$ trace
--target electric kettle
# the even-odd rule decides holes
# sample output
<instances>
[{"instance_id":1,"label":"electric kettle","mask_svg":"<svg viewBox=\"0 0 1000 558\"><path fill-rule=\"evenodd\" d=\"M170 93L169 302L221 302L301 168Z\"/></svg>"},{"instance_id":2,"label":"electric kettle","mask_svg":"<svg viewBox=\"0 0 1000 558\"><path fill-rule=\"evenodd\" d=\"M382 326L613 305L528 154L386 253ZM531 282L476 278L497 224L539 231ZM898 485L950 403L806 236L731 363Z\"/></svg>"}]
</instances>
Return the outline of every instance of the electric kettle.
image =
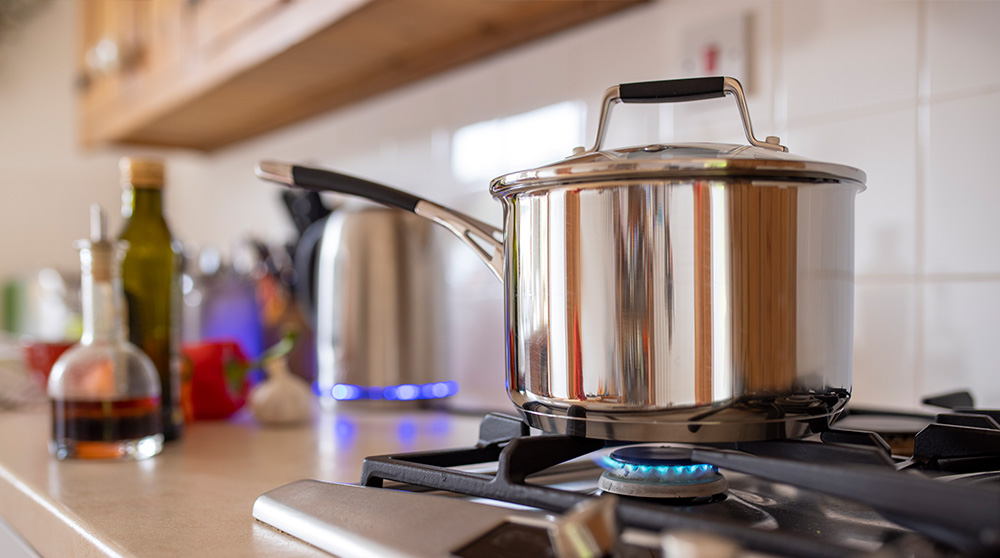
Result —
<instances>
[{"instance_id":1,"label":"electric kettle","mask_svg":"<svg viewBox=\"0 0 1000 558\"><path fill-rule=\"evenodd\" d=\"M442 263L432 224L417 216L401 211L366 204L360 207L341 206L328 216L310 226L300 240L295 259L301 284L297 291L313 322L316 336L317 378L314 389L326 407L340 401L377 400L393 402L444 398L456 393L457 384L443 379L440 334L443 320L441 287Z\"/></svg>"}]
</instances>

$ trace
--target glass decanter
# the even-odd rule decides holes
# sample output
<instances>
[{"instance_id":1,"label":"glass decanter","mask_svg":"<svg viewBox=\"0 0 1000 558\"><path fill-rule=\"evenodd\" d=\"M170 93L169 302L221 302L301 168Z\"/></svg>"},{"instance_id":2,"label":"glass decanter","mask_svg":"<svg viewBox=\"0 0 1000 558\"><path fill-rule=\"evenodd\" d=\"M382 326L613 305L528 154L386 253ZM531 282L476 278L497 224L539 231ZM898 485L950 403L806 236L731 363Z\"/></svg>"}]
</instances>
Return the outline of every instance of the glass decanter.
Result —
<instances>
[{"instance_id":1,"label":"glass decanter","mask_svg":"<svg viewBox=\"0 0 1000 558\"><path fill-rule=\"evenodd\" d=\"M91 207L91 239L76 242L81 258L81 293L83 317L83 334L80 342L63 354L53 366L47 388L52 410L52 440L49 448L57 459L76 458L135 460L148 458L161 452L163 440L159 379L155 367L148 357L127 340L122 321L124 316L121 262L125 249L122 244L109 242L106 237L104 217L99 206Z\"/></svg>"}]
</instances>

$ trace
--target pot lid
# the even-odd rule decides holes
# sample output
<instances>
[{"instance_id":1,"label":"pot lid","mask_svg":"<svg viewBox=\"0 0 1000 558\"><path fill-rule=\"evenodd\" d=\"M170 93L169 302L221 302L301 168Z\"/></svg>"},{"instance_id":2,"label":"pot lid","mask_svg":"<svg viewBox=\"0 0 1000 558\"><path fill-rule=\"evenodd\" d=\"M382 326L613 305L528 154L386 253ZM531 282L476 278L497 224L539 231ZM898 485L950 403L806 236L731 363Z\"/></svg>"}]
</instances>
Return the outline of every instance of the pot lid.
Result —
<instances>
[{"instance_id":1,"label":"pot lid","mask_svg":"<svg viewBox=\"0 0 1000 558\"><path fill-rule=\"evenodd\" d=\"M746 178L811 182L851 182L863 185L867 179L865 173L859 169L844 165L816 161L789 153L756 146L713 143L686 143L682 144L658 144L598 151L588 151L555 163L498 177L491 183L491 191L495 196L535 188L629 179Z\"/></svg>"},{"instance_id":2,"label":"pot lid","mask_svg":"<svg viewBox=\"0 0 1000 558\"><path fill-rule=\"evenodd\" d=\"M816 161L790 154L777 137L768 137L763 142L754 136L742 88L738 81L729 77L710 77L623 84L611 87L605 93L594 147L589 150L578 148L571 157L553 164L501 176L491 182L491 192L496 197L515 192L569 185L584 187L588 184L606 183L610 180L725 178L748 178L819 183L834 183L849 182L863 187L866 177L864 171L848 166ZM601 150L610 119L611 110L616 103L672 103L720 97L728 94L735 97L749 145L722 144L716 143L658 144L636 147Z\"/></svg>"}]
</instances>

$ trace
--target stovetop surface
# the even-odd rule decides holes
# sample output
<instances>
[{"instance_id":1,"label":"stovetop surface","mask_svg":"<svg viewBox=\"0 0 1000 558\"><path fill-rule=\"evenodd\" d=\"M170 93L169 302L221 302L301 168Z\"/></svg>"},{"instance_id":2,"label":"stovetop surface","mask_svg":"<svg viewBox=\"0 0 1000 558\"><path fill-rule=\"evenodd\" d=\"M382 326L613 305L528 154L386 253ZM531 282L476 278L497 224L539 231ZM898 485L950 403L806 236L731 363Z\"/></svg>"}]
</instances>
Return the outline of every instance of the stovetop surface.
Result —
<instances>
[{"instance_id":1,"label":"stovetop surface","mask_svg":"<svg viewBox=\"0 0 1000 558\"><path fill-rule=\"evenodd\" d=\"M869 506L786 484L773 482L750 475L721 469L730 487L721 494L708 497L684 499L616 497L628 501L657 506L683 514L736 523L761 530L778 530L810 536L816 535L835 540L860 551L875 551L886 543L907 535L911 531L884 518ZM607 448L548 469L525 480L530 484L596 496L604 494L598 486L598 479L606 469L600 464L615 448ZM386 489L426 494L518 510L538 509L486 498L478 498L452 492L399 483L386 483ZM464 470L487 474L496 474L496 465L470 467Z\"/></svg>"},{"instance_id":2,"label":"stovetop surface","mask_svg":"<svg viewBox=\"0 0 1000 558\"><path fill-rule=\"evenodd\" d=\"M1000 413L966 408L937 416L858 412L853 425L887 424L885 433L838 428L811 439L696 447L673 445L697 463L709 463L724 475L729 487L719 495L680 499L608 496L597 484L609 467L609 455L622 446L557 435L531 435L516 417L486 416L477 445L468 448L366 458L361 486L302 481L268 492L255 502L254 517L337 556L459 557L574 556L580 531L593 553L617 556L702 556L700 549L715 549L720 556L988 556L1000 552L1000 428L994 418ZM912 451L901 456L883 440L887 436ZM920 435L907 434L907 428L920 429ZM621 533L609 541L604 532Z\"/></svg>"}]
</instances>

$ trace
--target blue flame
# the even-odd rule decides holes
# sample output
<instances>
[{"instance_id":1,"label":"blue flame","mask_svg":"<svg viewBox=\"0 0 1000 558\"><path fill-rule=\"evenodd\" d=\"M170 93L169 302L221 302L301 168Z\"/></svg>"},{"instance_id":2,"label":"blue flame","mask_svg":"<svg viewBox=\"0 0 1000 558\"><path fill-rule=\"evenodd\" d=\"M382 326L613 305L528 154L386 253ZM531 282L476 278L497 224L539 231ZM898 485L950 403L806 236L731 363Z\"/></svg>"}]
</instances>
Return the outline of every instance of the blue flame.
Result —
<instances>
[{"instance_id":1,"label":"blue flame","mask_svg":"<svg viewBox=\"0 0 1000 558\"><path fill-rule=\"evenodd\" d=\"M405 384L393 386L361 386L350 384L336 384L329 388L324 388L315 383L312 387L314 393L323 398L331 398L338 401L345 401L367 399L378 399L408 401L416 400L445 398L456 394L459 390L458 382L452 381L423 384Z\"/></svg>"},{"instance_id":2,"label":"blue flame","mask_svg":"<svg viewBox=\"0 0 1000 558\"><path fill-rule=\"evenodd\" d=\"M672 465L640 465L621 462L609 456L601 456L601 464L606 470L623 472L627 474L636 473L653 477L699 477L708 473L717 472L717 467L709 464Z\"/></svg>"}]
</instances>

